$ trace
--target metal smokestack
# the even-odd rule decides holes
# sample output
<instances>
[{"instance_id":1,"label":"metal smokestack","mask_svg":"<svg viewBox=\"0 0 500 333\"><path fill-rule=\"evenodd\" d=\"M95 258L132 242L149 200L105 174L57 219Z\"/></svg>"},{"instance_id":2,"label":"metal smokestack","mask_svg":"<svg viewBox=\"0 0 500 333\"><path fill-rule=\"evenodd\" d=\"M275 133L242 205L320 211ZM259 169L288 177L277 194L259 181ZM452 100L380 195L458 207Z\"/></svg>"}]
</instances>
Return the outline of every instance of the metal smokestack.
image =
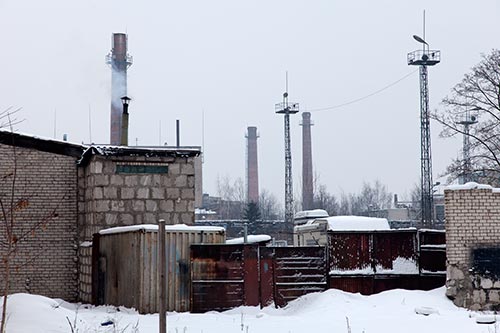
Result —
<instances>
[{"instance_id":1,"label":"metal smokestack","mask_svg":"<svg viewBox=\"0 0 500 333\"><path fill-rule=\"evenodd\" d=\"M311 126L314 124L311 121L311 116L310 112L302 112L302 120L301 124L302 128L302 163L303 161L302 170L302 210L308 210L313 209L313 183L312 160Z\"/></svg>"},{"instance_id":2,"label":"metal smokestack","mask_svg":"<svg viewBox=\"0 0 500 333\"><path fill-rule=\"evenodd\" d=\"M131 99L127 96L123 96L121 99L123 107L122 120L121 138L120 145L124 146L128 146L128 137L129 117L129 113L128 111L129 103Z\"/></svg>"},{"instance_id":3,"label":"metal smokestack","mask_svg":"<svg viewBox=\"0 0 500 333\"><path fill-rule=\"evenodd\" d=\"M110 138L110 145L120 145L122 136L122 112L123 108L120 98L127 95L127 70L132 63L132 57L127 52L127 35L123 33L114 33L112 36L112 47L111 52L106 56L106 61L110 66L112 71L111 96Z\"/></svg>"},{"instance_id":4,"label":"metal smokestack","mask_svg":"<svg viewBox=\"0 0 500 333\"><path fill-rule=\"evenodd\" d=\"M258 172L257 140L258 136L257 131L257 127L248 127L246 136L247 140L247 201L257 203L259 199Z\"/></svg>"}]
</instances>

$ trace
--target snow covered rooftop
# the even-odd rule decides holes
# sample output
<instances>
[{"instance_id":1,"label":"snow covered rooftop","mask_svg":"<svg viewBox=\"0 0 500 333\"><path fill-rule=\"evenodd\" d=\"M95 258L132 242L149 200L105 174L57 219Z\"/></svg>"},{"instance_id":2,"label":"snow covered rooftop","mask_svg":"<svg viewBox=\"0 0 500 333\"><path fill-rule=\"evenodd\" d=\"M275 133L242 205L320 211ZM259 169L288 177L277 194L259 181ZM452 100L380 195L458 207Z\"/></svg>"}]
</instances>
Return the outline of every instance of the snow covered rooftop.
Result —
<instances>
[{"instance_id":1,"label":"snow covered rooftop","mask_svg":"<svg viewBox=\"0 0 500 333\"><path fill-rule=\"evenodd\" d=\"M139 231L154 232L158 232L158 225L150 224L144 224L140 225L136 225L110 228L99 231L99 235L105 235L121 233ZM225 232L225 229L223 227L209 226L190 226L183 224L178 224L174 225L166 225L165 227L166 231L174 232L180 232L184 231L191 232Z\"/></svg>"},{"instance_id":2,"label":"snow covered rooftop","mask_svg":"<svg viewBox=\"0 0 500 333\"><path fill-rule=\"evenodd\" d=\"M217 214L217 212L210 210L199 208L195 208L195 214L198 215L213 215Z\"/></svg>"},{"instance_id":3,"label":"snow covered rooftop","mask_svg":"<svg viewBox=\"0 0 500 333\"><path fill-rule=\"evenodd\" d=\"M464 190L481 189L485 189L490 190L494 192L500 193L500 188L495 188L489 185L476 183L477 182L467 182L469 183L458 185L450 185L445 187L445 190Z\"/></svg>"},{"instance_id":4,"label":"snow covered rooftop","mask_svg":"<svg viewBox=\"0 0 500 333\"><path fill-rule=\"evenodd\" d=\"M327 212L325 210L321 209L313 209L315 210L310 210L300 211L295 214L294 219L311 219L316 218L327 217L329 216Z\"/></svg>"},{"instance_id":5,"label":"snow covered rooftop","mask_svg":"<svg viewBox=\"0 0 500 333\"><path fill-rule=\"evenodd\" d=\"M247 243L250 244L255 243L266 242L271 240L271 237L268 235L248 235L247 238ZM240 238L236 238L228 240L226 240L226 244L236 245L237 244L244 244L244 239L245 238L241 237Z\"/></svg>"},{"instance_id":6,"label":"snow covered rooftop","mask_svg":"<svg viewBox=\"0 0 500 333\"><path fill-rule=\"evenodd\" d=\"M379 218L359 216L334 216L332 217L316 219L313 223L321 223L321 221L327 221L328 225L328 230L335 231L365 231L386 230L390 230L390 226L388 220L384 218Z\"/></svg>"},{"instance_id":7,"label":"snow covered rooftop","mask_svg":"<svg viewBox=\"0 0 500 333\"><path fill-rule=\"evenodd\" d=\"M162 156L185 157L191 157L198 156L201 152L201 148L197 146L176 147L166 146L119 146L72 143L65 141L33 135L2 130L0 130L0 143L22 147L79 158L78 165L85 164L89 160L92 155L117 156L140 156L153 157Z\"/></svg>"}]
</instances>

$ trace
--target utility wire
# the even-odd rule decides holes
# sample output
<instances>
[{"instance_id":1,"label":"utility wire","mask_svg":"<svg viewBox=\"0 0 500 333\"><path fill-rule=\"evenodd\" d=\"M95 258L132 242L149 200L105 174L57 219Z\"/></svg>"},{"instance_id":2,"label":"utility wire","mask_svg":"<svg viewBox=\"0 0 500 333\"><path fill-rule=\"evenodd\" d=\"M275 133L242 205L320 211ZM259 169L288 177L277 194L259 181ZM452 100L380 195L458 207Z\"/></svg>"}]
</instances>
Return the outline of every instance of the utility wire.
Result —
<instances>
[{"instance_id":1,"label":"utility wire","mask_svg":"<svg viewBox=\"0 0 500 333\"><path fill-rule=\"evenodd\" d=\"M382 92L386 90L407 78L414 74L414 73L418 71L418 69L407 74L401 78L378 90L374 92L359 98L352 100L348 102L328 107L319 108L311 109L307 110L310 112L323 111L335 109L343 107L363 100L373 96Z\"/></svg>"}]
</instances>

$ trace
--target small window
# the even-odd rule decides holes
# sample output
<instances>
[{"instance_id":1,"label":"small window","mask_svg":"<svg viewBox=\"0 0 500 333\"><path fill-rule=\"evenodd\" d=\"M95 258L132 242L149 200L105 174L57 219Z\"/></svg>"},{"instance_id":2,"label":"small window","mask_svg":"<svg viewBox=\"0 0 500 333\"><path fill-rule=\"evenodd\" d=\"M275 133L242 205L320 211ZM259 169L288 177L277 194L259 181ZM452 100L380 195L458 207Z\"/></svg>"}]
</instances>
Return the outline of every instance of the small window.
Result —
<instances>
[{"instance_id":1,"label":"small window","mask_svg":"<svg viewBox=\"0 0 500 333\"><path fill-rule=\"evenodd\" d=\"M151 164L129 163L121 163L116 165L116 173L119 174L155 174L168 173L168 164Z\"/></svg>"},{"instance_id":2,"label":"small window","mask_svg":"<svg viewBox=\"0 0 500 333\"><path fill-rule=\"evenodd\" d=\"M500 278L500 248L493 247L495 248L484 248L474 249L472 252L472 259L473 265L472 269L474 273L479 274L484 276L488 276L496 278Z\"/></svg>"}]
</instances>

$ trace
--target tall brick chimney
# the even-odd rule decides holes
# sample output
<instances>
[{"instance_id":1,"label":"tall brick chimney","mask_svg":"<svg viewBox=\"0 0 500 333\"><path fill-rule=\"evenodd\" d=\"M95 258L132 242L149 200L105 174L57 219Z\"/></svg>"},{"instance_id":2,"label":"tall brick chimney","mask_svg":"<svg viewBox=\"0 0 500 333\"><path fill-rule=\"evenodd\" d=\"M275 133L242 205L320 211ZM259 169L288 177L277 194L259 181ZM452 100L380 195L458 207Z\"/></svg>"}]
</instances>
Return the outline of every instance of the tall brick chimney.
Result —
<instances>
[{"instance_id":1,"label":"tall brick chimney","mask_svg":"<svg viewBox=\"0 0 500 333\"><path fill-rule=\"evenodd\" d=\"M127 35L123 33L113 33L112 38L112 47L111 52L107 55L106 60L107 64L110 65L112 71L111 94L111 105L110 128L110 145L120 145L122 137L122 120L123 108L121 98L127 95L127 70L132 63L132 57L128 54L127 43Z\"/></svg>"},{"instance_id":2,"label":"tall brick chimney","mask_svg":"<svg viewBox=\"0 0 500 333\"><path fill-rule=\"evenodd\" d=\"M257 144L257 138L259 137L257 133L257 127L248 127L246 136L247 140L247 171L247 202L253 202L258 203L259 197L258 174L258 167Z\"/></svg>"},{"instance_id":3,"label":"tall brick chimney","mask_svg":"<svg viewBox=\"0 0 500 333\"><path fill-rule=\"evenodd\" d=\"M312 158L311 128L313 124L311 121L311 116L310 112L302 112L302 120L301 124L302 128L302 210L308 210L313 209L313 181Z\"/></svg>"}]
</instances>

